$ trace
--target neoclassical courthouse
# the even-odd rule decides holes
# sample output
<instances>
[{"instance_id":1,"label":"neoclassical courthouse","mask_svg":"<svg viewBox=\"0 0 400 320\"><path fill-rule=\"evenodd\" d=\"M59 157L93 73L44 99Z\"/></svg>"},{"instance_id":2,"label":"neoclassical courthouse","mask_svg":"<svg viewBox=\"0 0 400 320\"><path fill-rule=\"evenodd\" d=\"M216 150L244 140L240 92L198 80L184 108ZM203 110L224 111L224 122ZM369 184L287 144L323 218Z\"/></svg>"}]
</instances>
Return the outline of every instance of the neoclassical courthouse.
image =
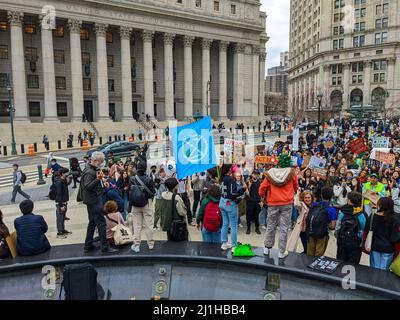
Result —
<instances>
[{"instance_id":1,"label":"neoclassical courthouse","mask_svg":"<svg viewBox=\"0 0 400 320\"><path fill-rule=\"evenodd\" d=\"M131 121L136 113L149 114L160 120L173 119L186 120L198 112L203 114L210 113L214 119L255 118L264 114L265 45L268 39L265 30L266 13L260 12L260 0L52 0L0 0L0 122L9 121L8 104L8 78L10 80L16 120L35 122L59 122L81 121L84 113L90 122L110 121L110 114L115 113L116 121Z\"/></svg>"}]
</instances>

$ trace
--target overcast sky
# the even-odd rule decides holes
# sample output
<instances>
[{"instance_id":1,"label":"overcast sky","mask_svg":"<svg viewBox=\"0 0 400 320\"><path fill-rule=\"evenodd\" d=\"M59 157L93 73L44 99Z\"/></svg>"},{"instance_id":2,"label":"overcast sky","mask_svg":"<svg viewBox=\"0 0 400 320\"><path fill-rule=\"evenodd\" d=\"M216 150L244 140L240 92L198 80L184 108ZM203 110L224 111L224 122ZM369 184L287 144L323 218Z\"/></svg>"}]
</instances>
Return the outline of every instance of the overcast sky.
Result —
<instances>
[{"instance_id":1,"label":"overcast sky","mask_svg":"<svg viewBox=\"0 0 400 320\"><path fill-rule=\"evenodd\" d=\"M270 39L267 43L267 68L278 66L280 62L280 52L289 50L289 36L290 4L290 0L261 0L262 5L261 10L267 13L267 33Z\"/></svg>"}]
</instances>

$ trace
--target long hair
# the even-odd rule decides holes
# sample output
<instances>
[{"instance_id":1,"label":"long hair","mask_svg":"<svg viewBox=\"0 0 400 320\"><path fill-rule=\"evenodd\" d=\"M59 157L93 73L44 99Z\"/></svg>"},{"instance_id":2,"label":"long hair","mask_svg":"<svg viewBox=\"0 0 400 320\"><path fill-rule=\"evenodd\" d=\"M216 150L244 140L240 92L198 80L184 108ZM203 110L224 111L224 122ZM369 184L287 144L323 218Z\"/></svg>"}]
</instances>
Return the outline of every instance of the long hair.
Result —
<instances>
[{"instance_id":1,"label":"long hair","mask_svg":"<svg viewBox=\"0 0 400 320\"><path fill-rule=\"evenodd\" d=\"M384 218L387 223L392 223L395 217L394 208L394 203L392 199L388 197L382 197L384 198L380 198L378 202L378 211L384 213Z\"/></svg>"},{"instance_id":2,"label":"long hair","mask_svg":"<svg viewBox=\"0 0 400 320\"><path fill-rule=\"evenodd\" d=\"M315 197L313 193L311 192L313 191L307 190L303 191L300 195L300 201L303 202L304 202L304 199L306 195L310 195L312 198L312 202L315 202Z\"/></svg>"}]
</instances>

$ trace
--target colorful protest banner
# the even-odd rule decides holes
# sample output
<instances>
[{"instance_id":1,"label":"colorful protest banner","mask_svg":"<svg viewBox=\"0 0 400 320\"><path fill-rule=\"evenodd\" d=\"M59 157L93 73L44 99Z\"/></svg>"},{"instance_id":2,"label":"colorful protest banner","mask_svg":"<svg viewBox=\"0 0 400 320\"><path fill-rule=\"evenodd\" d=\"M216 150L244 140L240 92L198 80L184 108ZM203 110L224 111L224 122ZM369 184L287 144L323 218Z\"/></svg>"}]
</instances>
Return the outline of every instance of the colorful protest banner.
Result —
<instances>
[{"instance_id":1,"label":"colorful protest banner","mask_svg":"<svg viewBox=\"0 0 400 320\"><path fill-rule=\"evenodd\" d=\"M353 140L347 144L347 147L355 153L358 154L360 154L366 151L368 151L368 147L365 144L363 139L362 138L358 138L360 139Z\"/></svg>"},{"instance_id":2,"label":"colorful protest banner","mask_svg":"<svg viewBox=\"0 0 400 320\"><path fill-rule=\"evenodd\" d=\"M272 164L277 165L278 163L278 158L274 156L258 156L255 158L255 162L258 164Z\"/></svg>"},{"instance_id":3,"label":"colorful protest banner","mask_svg":"<svg viewBox=\"0 0 400 320\"><path fill-rule=\"evenodd\" d=\"M384 164L394 165L395 163L395 155L390 153L386 153L378 151L376 153L376 160Z\"/></svg>"},{"instance_id":4,"label":"colorful protest banner","mask_svg":"<svg viewBox=\"0 0 400 320\"><path fill-rule=\"evenodd\" d=\"M313 156L310 160L309 166L311 169L318 168L324 168L326 164L326 159L324 159L319 157Z\"/></svg>"},{"instance_id":5,"label":"colorful protest banner","mask_svg":"<svg viewBox=\"0 0 400 320\"><path fill-rule=\"evenodd\" d=\"M373 148L388 148L389 146L389 138L387 137L374 137L372 140L372 144Z\"/></svg>"}]
</instances>

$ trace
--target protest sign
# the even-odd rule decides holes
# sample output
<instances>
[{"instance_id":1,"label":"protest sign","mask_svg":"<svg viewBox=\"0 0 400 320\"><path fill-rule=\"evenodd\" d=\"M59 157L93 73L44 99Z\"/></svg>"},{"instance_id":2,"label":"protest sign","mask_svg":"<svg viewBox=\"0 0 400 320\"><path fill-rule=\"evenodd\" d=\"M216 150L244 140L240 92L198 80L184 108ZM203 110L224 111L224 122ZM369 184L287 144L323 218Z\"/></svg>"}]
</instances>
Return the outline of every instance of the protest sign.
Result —
<instances>
[{"instance_id":1,"label":"protest sign","mask_svg":"<svg viewBox=\"0 0 400 320\"><path fill-rule=\"evenodd\" d=\"M317 168L324 168L326 164L326 160L322 158L314 156L310 159L309 167L312 169Z\"/></svg>"},{"instance_id":2,"label":"protest sign","mask_svg":"<svg viewBox=\"0 0 400 320\"><path fill-rule=\"evenodd\" d=\"M364 153L362 152L368 151L368 148L365 144L363 139L362 138L358 138L360 139L353 140L347 144L348 148L354 152L354 153L359 154Z\"/></svg>"},{"instance_id":3,"label":"protest sign","mask_svg":"<svg viewBox=\"0 0 400 320\"><path fill-rule=\"evenodd\" d=\"M378 194L374 193L371 190L367 190L363 195L363 197L369 200L370 200L374 207L376 207L380 198Z\"/></svg>"},{"instance_id":4,"label":"protest sign","mask_svg":"<svg viewBox=\"0 0 400 320\"><path fill-rule=\"evenodd\" d=\"M300 132L299 128L297 128L293 130L293 151L298 151L299 149L299 142Z\"/></svg>"},{"instance_id":5,"label":"protest sign","mask_svg":"<svg viewBox=\"0 0 400 320\"><path fill-rule=\"evenodd\" d=\"M395 164L395 155L390 153L386 153L378 151L377 151L375 156L377 161L381 162L381 163L393 165Z\"/></svg>"},{"instance_id":6,"label":"protest sign","mask_svg":"<svg viewBox=\"0 0 400 320\"><path fill-rule=\"evenodd\" d=\"M255 162L258 164L272 164L277 165L278 163L278 158L274 156L258 156L255 158Z\"/></svg>"},{"instance_id":7,"label":"protest sign","mask_svg":"<svg viewBox=\"0 0 400 320\"><path fill-rule=\"evenodd\" d=\"M302 168L304 168L308 166L310 162L311 157L309 156L304 156L303 161Z\"/></svg>"},{"instance_id":8,"label":"protest sign","mask_svg":"<svg viewBox=\"0 0 400 320\"><path fill-rule=\"evenodd\" d=\"M389 146L389 138L385 137L374 137L372 140L372 144L373 148L388 148Z\"/></svg>"},{"instance_id":9,"label":"protest sign","mask_svg":"<svg viewBox=\"0 0 400 320\"><path fill-rule=\"evenodd\" d=\"M315 168L313 171L313 176L321 179L326 180L327 178L328 170L323 168Z\"/></svg>"},{"instance_id":10,"label":"protest sign","mask_svg":"<svg viewBox=\"0 0 400 320\"><path fill-rule=\"evenodd\" d=\"M308 267L314 270L330 274L333 274L342 263L341 261L330 258L323 256L315 259Z\"/></svg>"}]
</instances>

